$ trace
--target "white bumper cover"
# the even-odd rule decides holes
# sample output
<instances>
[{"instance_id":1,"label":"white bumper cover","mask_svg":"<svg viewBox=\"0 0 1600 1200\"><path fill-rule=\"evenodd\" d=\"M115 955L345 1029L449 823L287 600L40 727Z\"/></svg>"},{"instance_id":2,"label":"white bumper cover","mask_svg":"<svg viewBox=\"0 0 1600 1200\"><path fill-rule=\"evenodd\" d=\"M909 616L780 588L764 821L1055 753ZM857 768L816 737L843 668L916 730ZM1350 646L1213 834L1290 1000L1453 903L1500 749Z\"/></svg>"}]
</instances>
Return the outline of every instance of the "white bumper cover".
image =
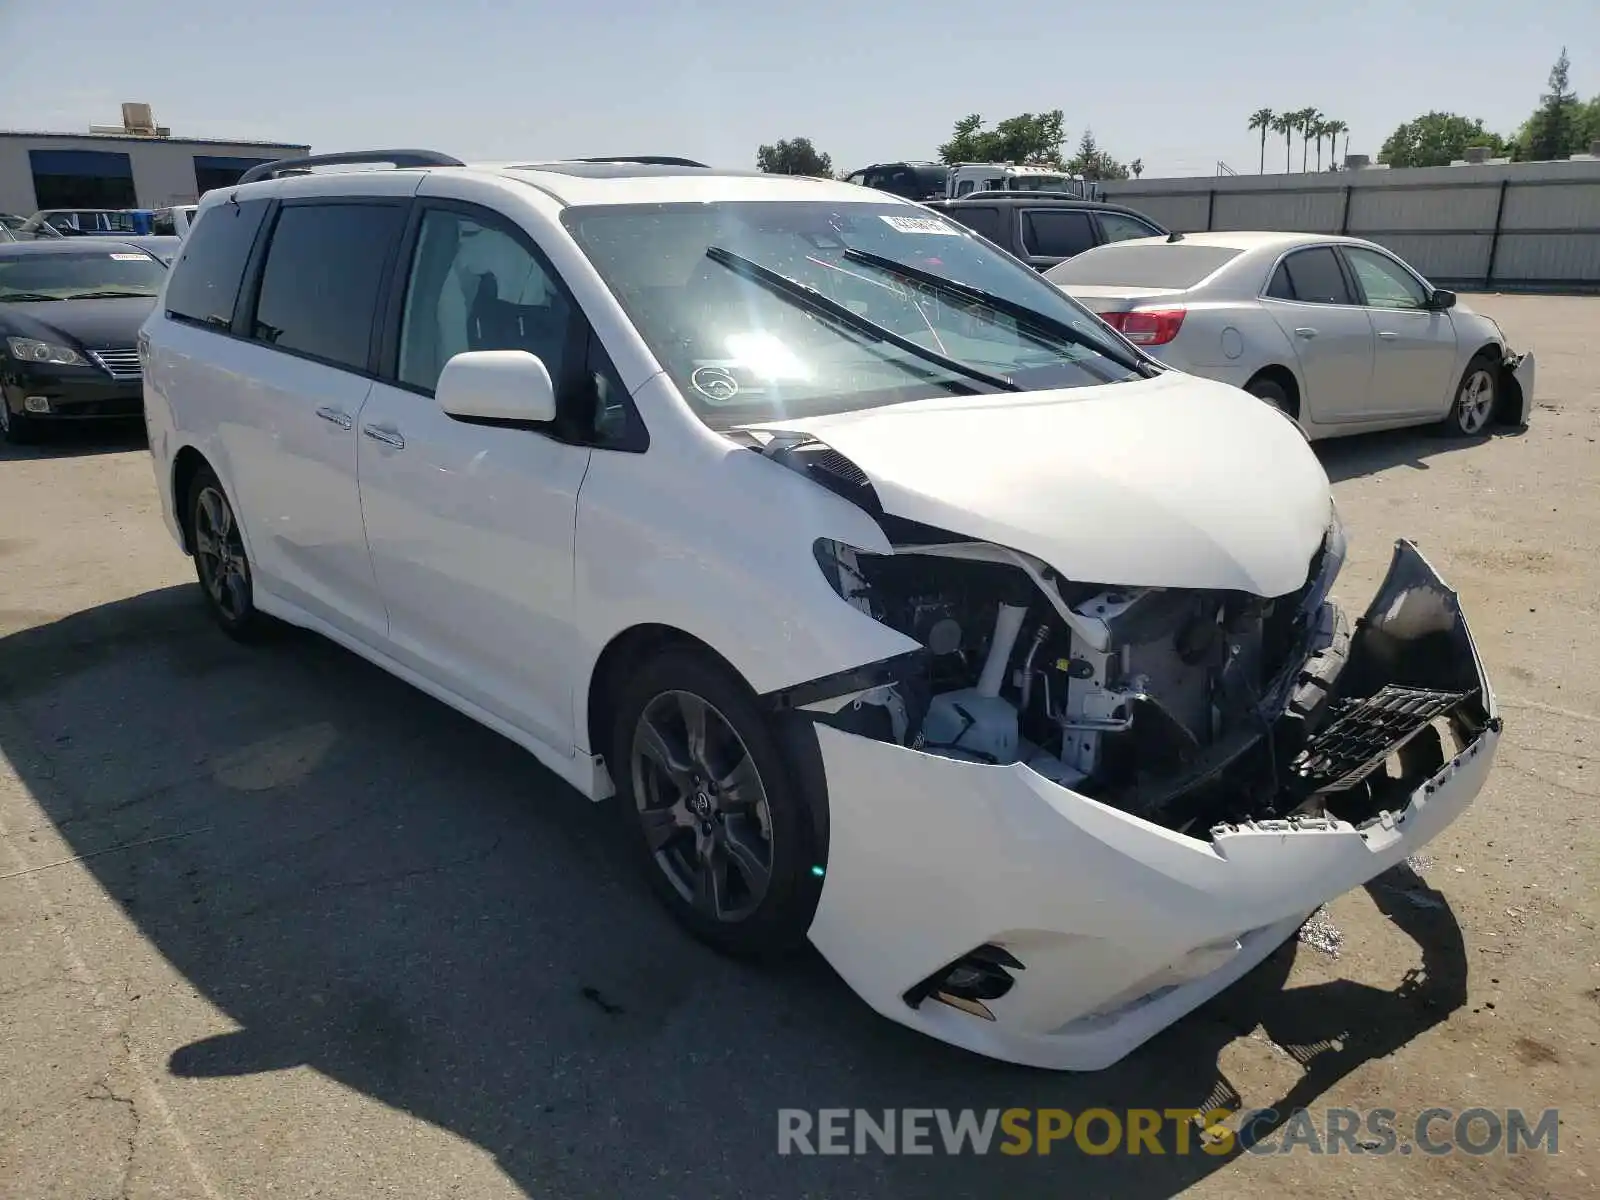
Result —
<instances>
[{"instance_id":1,"label":"white bumper cover","mask_svg":"<svg viewBox=\"0 0 1600 1200\"><path fill-rule=\"evenodd\" d=\"M1401 862L1456 818L1481 789L1496 750L1500 724L1478 654L1450 592L1411 544L1401 542L1367 624L1439 632L1442 617L1459 652L1458 675L1476 678L1488 723L1470 743L1411 792L1406 803L1359 828L1332 818L1259 822L1221 829L1207 842L1160 827L1057 785L1021 764L995 765L957 761L818 726L830 797L829 862L810 938L841 976L879 1013L943 1040L992 1057L1043 1068L1093 1071L1110 1065L1237 979L1289 937L1317 907ZM908 1004L905 993L944 967L984 944L1002 947L1023 964L1010 991L986 1003L993 1020L932 1000Z\"/></svg>"}]
</instances>

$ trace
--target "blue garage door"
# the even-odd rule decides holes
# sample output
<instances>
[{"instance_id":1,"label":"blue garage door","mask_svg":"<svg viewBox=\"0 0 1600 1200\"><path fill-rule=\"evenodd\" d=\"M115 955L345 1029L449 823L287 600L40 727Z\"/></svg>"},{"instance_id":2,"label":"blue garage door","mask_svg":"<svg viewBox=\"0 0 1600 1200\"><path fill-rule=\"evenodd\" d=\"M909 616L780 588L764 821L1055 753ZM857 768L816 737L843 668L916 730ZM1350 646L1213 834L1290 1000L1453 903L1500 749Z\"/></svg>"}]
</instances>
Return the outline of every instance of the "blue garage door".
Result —
<instances>
[{"instance_id":1,"label":"blue garage door","mask_svg":"<svg viewBox=\"0 0 1600 1200\"><path fill-rule=\"evenodd\" d=\"M137 203L129 155L125 153L80 150L36 149L29 152L37 204L40 209L73 208L134 208Z\"/></svg>"}]
</instances>

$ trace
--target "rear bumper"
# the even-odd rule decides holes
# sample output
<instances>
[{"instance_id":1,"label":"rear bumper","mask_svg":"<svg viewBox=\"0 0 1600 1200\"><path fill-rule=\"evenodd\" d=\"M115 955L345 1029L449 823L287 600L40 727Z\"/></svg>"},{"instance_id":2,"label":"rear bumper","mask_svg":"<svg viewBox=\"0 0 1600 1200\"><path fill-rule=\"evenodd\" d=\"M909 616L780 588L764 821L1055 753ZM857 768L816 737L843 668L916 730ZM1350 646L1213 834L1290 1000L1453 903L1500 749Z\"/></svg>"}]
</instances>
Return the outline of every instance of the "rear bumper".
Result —
<instances>
[{"instance_id":1,"label":"rear bumper","mask_svg":"<svg viewBox=\"0 0 1600 1200\"><path fill-rule=\"evenodd\" d=\"M992 766L940 757L818 726L830 800L829 857L811 940L845 980L876 1010L895 1021L983 1055L1043 1068L1093 1071L1111 1065L1248 971L1288 937L1315 908L1401 862L1454 820L1480 791L1495 754L1501 726L1481 663L1452 594L1409 542L1398 544L1388 578L1367 617L1364 677L1398 666L1398 682L1417 684L1418 639L1433 639L1426 655L1450 648L1438 672L1454 686L1475 678L1482 722L1454 755L1403 780L1406 791L1360 827L1330 816L1254 822L1214 829L1208 841L1180 834L1061 787L1021 764ZM985 1002L989 1016L926 997L926 981L985 945L1000 948L1020 963L1009 991Z\"/></svg>"}]
</instances>

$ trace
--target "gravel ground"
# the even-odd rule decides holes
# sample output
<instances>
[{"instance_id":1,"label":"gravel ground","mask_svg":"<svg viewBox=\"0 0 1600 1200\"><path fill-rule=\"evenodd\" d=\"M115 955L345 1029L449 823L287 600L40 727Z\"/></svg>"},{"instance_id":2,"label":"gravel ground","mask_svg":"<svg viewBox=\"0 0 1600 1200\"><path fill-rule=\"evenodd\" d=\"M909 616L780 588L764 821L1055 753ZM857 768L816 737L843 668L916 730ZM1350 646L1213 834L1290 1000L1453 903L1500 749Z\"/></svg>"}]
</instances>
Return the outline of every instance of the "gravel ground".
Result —
<instances>
[{"instance_id":1,"label":"gravel ground","mask_svg":"<svg viewBox=\"0 0 1600 1200\"><path fill-rule=\"evenodd\" d=\"M30 453L0 451L0 1098L0 1195L11 1197L739 1196L1260 1195L1567 1196L1596 1193L1600 1015L1596 793L1600 783L1600 373L1587 356L1600 329L1600 299L1471 297L1540 355L1538 405L1528 432L1466 445L1400 433L1322 446L1353 543L1339 598L1359 610L1379 580L1394 536L1412 536L1461 593L1507 718L1499 761L1479 802L1418 861L1332 904L1260 969L1113 1069L1076 1077L983 1062L874 1017L814 956L765 972L719 960L681 937L620 862L604 818L510 745L332 646L292 632L264 651L239 649L206 626L189 568L160 525L148 455L138 440L75 435ZM1063 1142L1050 1157L779 1157L778 1108L1213 1107L1393 1108L1401 1129L1426 1107L1561 1109L1560 1155L1085 1154Z\"/></svg>"}]
</instances>

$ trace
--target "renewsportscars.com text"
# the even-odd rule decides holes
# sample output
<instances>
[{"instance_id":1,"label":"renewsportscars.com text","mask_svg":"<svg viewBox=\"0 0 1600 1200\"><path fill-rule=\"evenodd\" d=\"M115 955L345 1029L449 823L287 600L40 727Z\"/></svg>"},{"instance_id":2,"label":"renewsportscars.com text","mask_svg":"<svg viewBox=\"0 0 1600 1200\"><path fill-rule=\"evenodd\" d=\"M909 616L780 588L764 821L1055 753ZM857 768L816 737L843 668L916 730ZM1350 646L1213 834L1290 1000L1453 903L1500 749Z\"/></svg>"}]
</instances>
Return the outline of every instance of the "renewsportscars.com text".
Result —
<instances>
[{"instance_id":1,"label":"renewsportscars.com text","mask_svg":"<svg viewBox=\"0 0 1600 1200\"><path fill-rule=\"evenodd\" d=\"M1559 1111L1552 1108L1529 1114L1518 1108L1426 1108L1407 1118L1391 1109L1298 1108L1280 1116L1276 1110L1127 1109L1090 1108L1077 1113L1062 1109L779 1109L777 1150L780 1155L959 1155L996 1153L1013 1156L1077 1152L1092 1155L1285 1154L1409 1155L1558 1153Z\"/></svg>"}]
</instances>

